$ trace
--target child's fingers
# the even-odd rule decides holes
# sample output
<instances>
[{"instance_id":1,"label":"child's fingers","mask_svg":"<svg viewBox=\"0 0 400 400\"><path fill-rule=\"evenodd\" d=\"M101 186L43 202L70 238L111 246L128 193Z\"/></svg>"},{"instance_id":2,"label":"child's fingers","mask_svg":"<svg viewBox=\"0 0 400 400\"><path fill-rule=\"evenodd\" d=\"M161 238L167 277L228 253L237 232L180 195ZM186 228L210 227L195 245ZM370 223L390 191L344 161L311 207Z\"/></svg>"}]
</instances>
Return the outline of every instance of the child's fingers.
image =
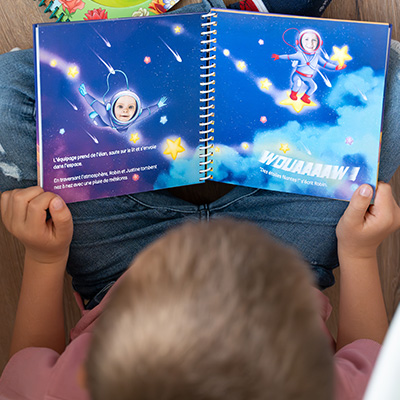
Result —
<instances>
[{"instance_id":1,"label":"child's fingers","mask_svg":"<svg viewBox=\"0 0 400 400\"><path fill-rule=\"evenodd\" d=\"M42 193L43 193L43 189L38 186L33 186L35 187L31 187L24 189L17 189L12 192L12 208L13 220L14 222L23 223L25 222L27 214L27 209L30 202Z\"/></svg>"},{"instance_id":2,"label":"child's fingers","mask_svg":"<svg viewBox=\"0 0 400 400\"><path fill-rule=\"evenodd\" d=\"M8 213L7 212L7 211L9 207L10 192L8 191L1 193L0 202L1 216L4 223L5 223L5 219Z\"/></svg>"},{"instance_id":3,"label":"child's fingers","mask_svg":"<svg viewBox=\"0 0 400 400\"><path fill-rule=\"evenodd\" d=\"M381 220L381 223L385 223L392 226L394 230L400 228L400 209L396 201L393 196L392 189L389 183L379 182L377 187L375 203L372 212L378 216Z\"/></svg>"},{"instance_id":4,"label":"child's fingers","mask_svg":"<svg viewBox=\"0 0 400 400\"><path fill-rule=\"evenodd\" d=\"M379 182L377 186L375 199L374 204L377 208L385 207L386 206L392 202L392 190L390 184L382 182Z\"/></svg>"},{"instance_id":5,"label":"child's fingers","mask_svg":"<svg viewBox=\"0 0 400 400\"><path fill-rule=\"evenodd\" d=\"M28 206L26 220L26 224L33 229L37 227L43 226L46 222L47 213L47 209L49 209L50 202L57 196L53 193L49 192L43 192L38 196L31 200Z\"/></svg>"},{"instance_id":6,"label":"child's fingers","mask_svg":"<svg viewBox=\"0 0 400 400\"><path fill-rule=\"evenodd\" d=\"M53 230L56 237L61 240L71 240L73 227L72 218L70 211L63 200L58 196L56 196L51 200L49 210L52 218L53 224Z\"/></svg>"},{"instance_id":7,"label":"child's fingers","mask_svg":"<svg viewBox=\"0 0 400 400\"><path fill-rule=\"evenodd\" d=\"M43 189L38 186L36 186L23 189L16 189L10 192L8 196L6 196L6 209L4 212L5 216L5 220L8 225L8 229L18 232L19 230L23 231L25 222L27 215L27 209L29 204L34 198L43 193Z\"/></svg>"},{"instance_id":8,"label":"child's fingers","mask_svg":"<svg viewBox=\"0 0 400 400\"><path fill-rule=\"evenodd\" d=\"M345 218L357 224L364 221L365 215L370 205L370 203L373 193L372 187L366 184L362 185L354 192L350 202L344 214Z\"/></svg>"},{"instance_id":9,"label":"child's fingers","mask_svg":"<svg viewBox=\"0 0 400 400\"><path fill-rule=\"evenodd\" d=\"M376 194L374 204L371 208L371 213L377 217L381 219L382 218L390 220L391 222L395 222L392 219L396 217L397 205L393 197L391 186L388 184L383 182L379 182L376 190Z\"/></svg>"}]
</instances>

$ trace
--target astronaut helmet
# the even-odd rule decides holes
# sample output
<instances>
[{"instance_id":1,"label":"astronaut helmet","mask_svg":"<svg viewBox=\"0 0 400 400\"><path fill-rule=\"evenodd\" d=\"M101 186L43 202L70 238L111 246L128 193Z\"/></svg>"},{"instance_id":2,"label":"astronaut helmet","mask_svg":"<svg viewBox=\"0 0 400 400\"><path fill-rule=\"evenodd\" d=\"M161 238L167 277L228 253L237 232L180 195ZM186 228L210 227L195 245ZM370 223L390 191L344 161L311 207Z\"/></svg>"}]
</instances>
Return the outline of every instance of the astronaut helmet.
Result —
<instances>
[{"instance_id":1,"label":"astronaut helmet","mask_svg":"<svg viewBox=\"0 0 400 400\"><path fill-rule=\"evenodd\" d=\"M111 112L112 117L115 122L120 125L127 125L133 122L140 115L141 109L141 103L139 97L133 92L129 90L123 90L125 91L120 91L113 95L110 101L107 105L107 110Z\"/></svg>"},{"instance_id":2,"label":"astronaut helmet","mask_svg":"<svg viewBox=\"0 0 400 400\"><path fill-rule=\"evenodd\" d=\"M320 35L317 31L310 29L306 29L299 33L299 38L296 42L296 43L301 49L303 51L308 54L315 54L321 46L322 46L323 42Z\"/></svg>"}]
</instances>

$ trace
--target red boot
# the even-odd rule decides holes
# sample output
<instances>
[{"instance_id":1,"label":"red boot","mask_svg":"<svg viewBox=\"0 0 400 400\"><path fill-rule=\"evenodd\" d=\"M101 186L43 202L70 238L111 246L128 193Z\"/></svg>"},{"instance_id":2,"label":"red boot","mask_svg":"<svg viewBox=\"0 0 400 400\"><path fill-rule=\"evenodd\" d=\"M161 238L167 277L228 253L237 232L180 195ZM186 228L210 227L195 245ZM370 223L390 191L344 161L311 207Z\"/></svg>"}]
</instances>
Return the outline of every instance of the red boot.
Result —
<instances>
[{"instance_id":1,"label":"red boot","mask_svg":"<svg viewBox=\"0 0 400 400\"><path fill-rule=\"evenodd\" d=\"M309 104L311 103L310 97L306 94L304 94L301 98L301 99L304 103Z\"/></svg>"},{"instance_id":2,"label":"red boot","mask_svg":"<svg viewBox=\"0 0 400 400\"><path fill-rule=\"evenodd\" d=\"M290 96L291 99L295 101L297 100L297 93L299 92L294 92L292 89Z\"/></svg>"}]
</instances>

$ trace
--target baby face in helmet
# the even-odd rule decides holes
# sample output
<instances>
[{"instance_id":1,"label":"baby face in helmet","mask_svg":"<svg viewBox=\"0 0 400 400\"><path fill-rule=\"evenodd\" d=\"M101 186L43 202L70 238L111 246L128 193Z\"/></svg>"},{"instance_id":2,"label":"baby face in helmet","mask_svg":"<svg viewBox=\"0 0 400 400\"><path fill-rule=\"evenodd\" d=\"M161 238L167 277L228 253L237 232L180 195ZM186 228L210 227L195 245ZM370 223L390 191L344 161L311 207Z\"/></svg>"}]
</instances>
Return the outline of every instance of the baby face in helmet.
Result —
<instances>
[{"instance_id":1,"label":"baby face in helmet","mask_svg":"<svg viewBox=\"0 0 400 400\"><path fill-rule=\"evenodd\" d=\"M137 103L136 99L129 95L125 95L118 98L114 105L113 111L116 119L122 122L126 122L132 119L136 112L137 107Z\"/></svg>"},{"instance_id":2,"label":"baby face in helmet","mask_svg":"<svg viewBox=\"0 0 400 400\"><path fill-rule=\"evenodd\" d=\"M311 32L306 32L308 33L303 34L301 38L301 47L306 51L311 53L315 51L319 46L319 39L317 35L315 33Z\"/></svg>"}]
</instances>

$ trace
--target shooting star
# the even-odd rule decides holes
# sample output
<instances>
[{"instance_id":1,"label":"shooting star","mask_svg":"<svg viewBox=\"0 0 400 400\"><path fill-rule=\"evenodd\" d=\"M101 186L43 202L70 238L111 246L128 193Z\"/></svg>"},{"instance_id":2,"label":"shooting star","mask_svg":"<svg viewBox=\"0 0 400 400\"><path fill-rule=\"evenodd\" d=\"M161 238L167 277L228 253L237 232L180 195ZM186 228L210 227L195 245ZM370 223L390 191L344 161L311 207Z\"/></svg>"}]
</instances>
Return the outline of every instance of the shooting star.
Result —
<instances>
[{"instance_id":1,"label":"shooting star","mask_svg":"<svg viewBox=\"0 0 400 400\"><path fill-rule=\"evenodd\" d=\"M299 141L299 142L304 148L308 155L312 155L311 151L305 146L303 142Z\"/></svg>"},{"instance_id":2,"label":"shooting star","mask_svg":"<svg viewBox=\"0 0 400 400\"><path fill-rule=\"evenodd\" d=\"M115 71L113 67L109 64L104 61L96 52L92 50L92 51L98 58L106 67L111 74L115 74Z\"/></svg>"},{"instance_id":3,"label":"shooting star","mask_svg":"<svg viewBox=\"0 0 400 400\"><path fill-rule=\"evenodd\" d=\"M176 52L169 47L164 40L160 37L159 37L160 39L164 44L171 52L174 56L178 62L182 62L182 58L180 56L178 52Z\"/></svg>"},{"instance_id":4,"label":"shooting star","mask_svg":"<svg viewBox=\"0 0 400 400\"><path fill-rule=\"evenodd\" d=\"M93 29L103 41L106 45L107 47L111 47L111 43L105 38L94 28Z\"/></svg>"},{"instance_id":5,"label":"shooting star","mask_svg":"<svg viewBox=\"0 0 400 400\"><path fill-rule=\"evenodd\" d=\"M364 100L367 101L368 101L368 99L366 95L359 90L361 89L357 89L361 95Z\"/></svg>"},{"instance_id":6,"label":"shooting star","mask_svg":"<svg viewBox=\"0 0 400 400\"><path fill-rule=\"evenodd\" d=\"M97 144L99 144L99 142L97 138L93 135L88 132L84 129L84 130L91 139Z\"/></svg>"},{"instance_id":7,"label":"shooting star","mask_svg":"<svg viewBox=\"0 0 400 400\"><path fill-rule=\"evenodd\" d=\"M76 111L78 110L77 106L75 105L71 102L65 97L64 97L66 101L70 104L72 108Z\"/></svg>"}]
</instances>

